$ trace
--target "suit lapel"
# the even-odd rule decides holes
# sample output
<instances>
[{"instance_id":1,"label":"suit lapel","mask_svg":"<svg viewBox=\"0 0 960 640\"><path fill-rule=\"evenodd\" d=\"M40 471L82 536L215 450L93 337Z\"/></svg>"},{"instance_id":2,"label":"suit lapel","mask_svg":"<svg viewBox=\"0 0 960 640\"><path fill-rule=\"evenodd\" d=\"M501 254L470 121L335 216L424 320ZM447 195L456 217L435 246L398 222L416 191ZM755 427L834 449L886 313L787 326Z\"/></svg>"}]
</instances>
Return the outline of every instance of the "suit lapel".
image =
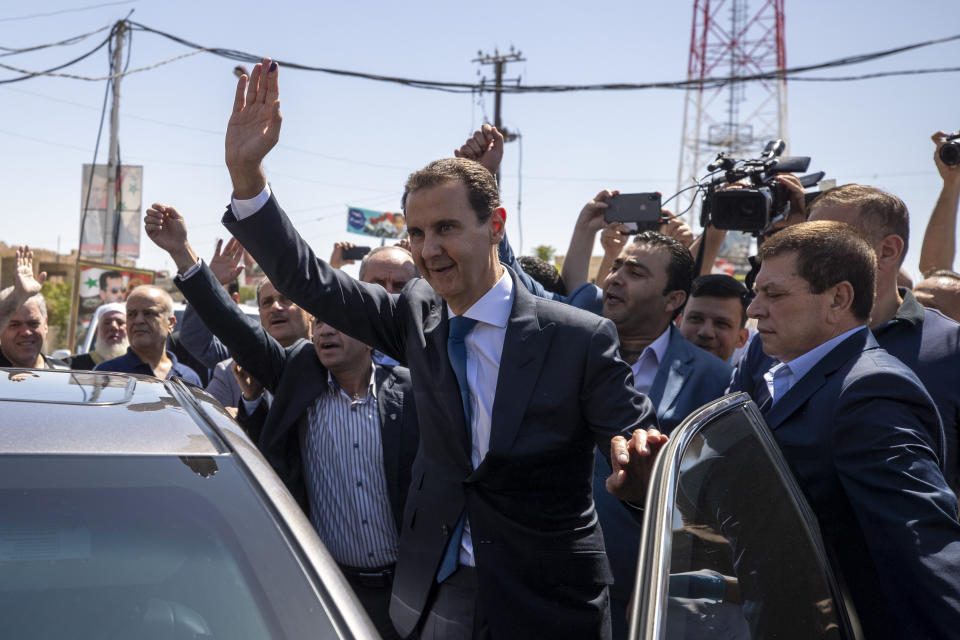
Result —
<instances>
[{"instance_id":1,"label":"suit lapel","mask_svg":"<svg viewBox=\"0 0 960 640\"><path fill-rule=\"evenodd\" d=\"M692 373L691 361L692 355L682 342L682 337L672 325L669 329L670 333L668 348L665 352L663 360L651 387L649 396L656 407L657 416L665 416L674 405L686 381Z\"/></svg>"},{"instance_id":2,"label":"suit lapel","mask_svg":"<svg viewBox=\"0 0 960 640\"><path fill-rule=\"evenodd\" d=\"M776 429L805 404L807 400L825 384L828 377L844 365L851 357L869 347L871 342L877 346L869 331L860 331L842 342L829 352L773 405L764 418L771 429Z\"/></svg>"},{"instance_id":3,"label":"suit lapel","mask_svg":"<svg viewBox=\"0 0 960 640\"><path fill-rule=\"evenodd\" d=\"M522 287L511 271L514 282L515 299L505 335L493 408L489 453L506 452L511 448L537 381L552 338L554 324L540 327L536 312L536 298Z\"/></svg>"}]
</instances>

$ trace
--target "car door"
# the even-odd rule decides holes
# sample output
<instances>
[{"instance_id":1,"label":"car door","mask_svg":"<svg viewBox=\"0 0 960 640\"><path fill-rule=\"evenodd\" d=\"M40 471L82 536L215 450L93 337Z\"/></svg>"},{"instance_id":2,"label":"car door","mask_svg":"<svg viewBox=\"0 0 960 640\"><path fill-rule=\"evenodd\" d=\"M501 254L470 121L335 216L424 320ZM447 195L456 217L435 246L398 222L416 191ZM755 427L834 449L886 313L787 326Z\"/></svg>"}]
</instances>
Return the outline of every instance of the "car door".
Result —
<instances>
[{"instance_id":1,"label":"car door","mask_svg":"<svg viewBox=\"0 0 960 640\"><path fill-rule=\"evenodd\" d=\"M631 620L630 638L685 640L705 638L746 639L844 639L860 637L854 614L847 606L827 559L817 522L759 411L746 394L732 394L707 405L690 415L673 433L655 465L647 500Z\"/></svg>"}]
</instances>

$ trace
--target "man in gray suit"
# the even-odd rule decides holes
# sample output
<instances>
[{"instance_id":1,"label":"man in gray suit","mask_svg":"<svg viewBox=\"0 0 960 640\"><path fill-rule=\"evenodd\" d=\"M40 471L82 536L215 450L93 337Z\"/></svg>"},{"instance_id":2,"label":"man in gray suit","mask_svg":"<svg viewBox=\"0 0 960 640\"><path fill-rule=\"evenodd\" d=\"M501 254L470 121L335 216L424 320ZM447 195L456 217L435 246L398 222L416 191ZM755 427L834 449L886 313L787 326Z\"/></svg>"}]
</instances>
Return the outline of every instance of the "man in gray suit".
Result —
<instances>
[{"instance_id":1,"label":"man in gray suit","mask_svg":"<svg viewBox=\"0 0 960 640\"><path fill-rule=\"evenodd\" d=\"M613 470L607 488L625 500L642 503L655 454L666 440L654 427L657 423L649 401L632 387L630 369L617 356L616 331L609 321L528 294L496 257L506 218L491 174L468 159L438 161L410 177L403 197L413 257L423 277L410 282L399 296L357 281L318 259L292 226L268 188L260 162L280 138L278 67L267 59L239 82L226 138L226 158L235 193L223 221L285 294L317 317L410 367L418 408L421 440L403 520L390 616L403 637L419 629L422 637L464 638L549 637L610 637L607 585L611 578L590 490L594 446L612 452Z\"/></svg>"}]
</instances>

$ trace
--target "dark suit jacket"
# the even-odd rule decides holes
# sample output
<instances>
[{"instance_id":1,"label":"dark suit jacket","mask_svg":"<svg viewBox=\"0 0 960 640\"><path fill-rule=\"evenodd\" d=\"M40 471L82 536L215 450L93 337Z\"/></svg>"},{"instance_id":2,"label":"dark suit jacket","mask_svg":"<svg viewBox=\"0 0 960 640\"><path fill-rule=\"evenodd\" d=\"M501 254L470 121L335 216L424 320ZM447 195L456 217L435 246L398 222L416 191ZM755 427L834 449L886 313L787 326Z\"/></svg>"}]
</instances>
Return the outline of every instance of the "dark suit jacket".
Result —
<instances>
[{"instance_id":1,"label":"dark suit jacket","mask_svg":"<svg viewBox=\"0 0 960 640\"><path fill-rule=\"evenodd\" d=\"M944 449L941 425L933 402L914 373L882 349L866 329L851 336L831 351L766 412L766 421L816 515L836 572L849 588L867 638L943 638L955 636L956 623L960 618L960 525L957 521L957 502L938 467ZM741 368L731 390L752 392L751 371Z\"/></svg>"},{"instance_id":2,"label":"dark suit jacket","mask_svg":"<svg viewBox=\"0 0 960 640\"><path fill-rule=\"evenodd\" d=\"M321 363L311 342L304 339L285 349L264 330L260 324L240 311L216 280L205 263L198 273L186 279L176 278L177 285L202 319L229 349L238 363L250 371L273 396L269 411L262 417L262 431L251 433L264 455L306 512L309 508L303 470L302 452L307 426L307 409L327 385L328 373ZM409 373L405 368L374 366L386 482L398 531L409 485L411 469L418 443L418 430Z\"/></svg>"},{"instance_id":3,"label":"dark suit jacket","mask_svg":"<svg viewBox=\"0 0 960 640\"><path fill-rule=\"evenodd\" d=\"M608 447L611 436L656 423L650 402L632 388L630 368L616 356L618 342L613 323L562 304L536 298L515 282L513 307L506 331L493 410L489 452L478 468L472 468L468 435L457 381L447 356L448 316L445 302L422 278L410 281L401 295L390 295L381 287L359 282L317 259L272 198L259 212L239 222L229 210L223 219L228 228L257 260L276 288L317 317L411 367L421 438L403 524L390 616L403 637L414 631L426 605L445 548L464 508L470 523L480 591L493 637L608 637L609 623L606 588L611 579L591 493L594 447Z\"/></svg>"},{"instance_id":4,"label":"dark suit jacket","mask_svg":"<svg viewBox=\"0 0 960 640\"><path fill-rule=\"evenodd\" d=\"M715 356L691 343L671 323L669 344L650 390L649 397L655 407L661 430L668 434L695 409L722 396L729 382L732 367ZM611 472L609 461L598 455L595 462L594 495L604 536L607 553L613 569L615 583L611 590L611 597L625 602L629 597L634 585L642 526L622 508L617 500L605 490L604 481Z\"/></svg>"},{"instance_id":5,"label":"dark suit jacket","mask_svg":"<svg viewBox=\"0 0 960 640\"><path fill-rule=\"evenodd\" d=\"M940 460L948 484L955 493L960 492L960 387L957 383L960 367L960 325L936 310L922 307L908 289L901 288L902 303L893 320L873 330L873 334L881 347L913 370L935 402L942 421L946 445ZM746 375L737 370L738 388L760 399L767 396L766 385L762 377L777 361L763 353L759 337L751 341L739 368L748 371Z\"/></svg>"}]
</instances>

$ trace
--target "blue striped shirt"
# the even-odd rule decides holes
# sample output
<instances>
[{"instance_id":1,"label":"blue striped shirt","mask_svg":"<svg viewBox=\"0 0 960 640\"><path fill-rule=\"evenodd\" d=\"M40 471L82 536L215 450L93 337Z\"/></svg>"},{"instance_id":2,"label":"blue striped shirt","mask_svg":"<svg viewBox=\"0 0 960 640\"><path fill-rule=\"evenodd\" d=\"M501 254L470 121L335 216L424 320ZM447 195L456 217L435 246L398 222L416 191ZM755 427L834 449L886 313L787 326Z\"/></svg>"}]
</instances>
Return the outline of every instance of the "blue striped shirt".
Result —
<instances>
[{"instance_id":1,"label":"blue striped shirt","mask_svg":"<svg viewBox=\"0 0 960 640\"><path fill-rule=\"evenodd\" d=\"M311 509L311 522L334 559L339 563L359 568L382 567L396 562L398 538L388 494L384 470L378 406L372 374L367 394L359 400L351 399L329 374L327 387L308 409L308 427L304 465Z\"/></svg>"}]
</instances>

